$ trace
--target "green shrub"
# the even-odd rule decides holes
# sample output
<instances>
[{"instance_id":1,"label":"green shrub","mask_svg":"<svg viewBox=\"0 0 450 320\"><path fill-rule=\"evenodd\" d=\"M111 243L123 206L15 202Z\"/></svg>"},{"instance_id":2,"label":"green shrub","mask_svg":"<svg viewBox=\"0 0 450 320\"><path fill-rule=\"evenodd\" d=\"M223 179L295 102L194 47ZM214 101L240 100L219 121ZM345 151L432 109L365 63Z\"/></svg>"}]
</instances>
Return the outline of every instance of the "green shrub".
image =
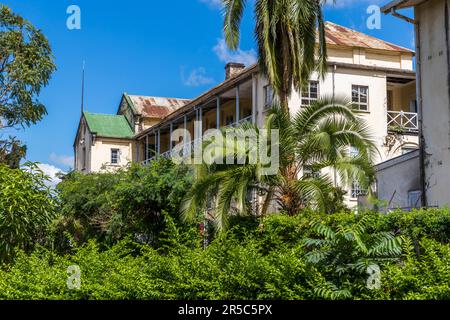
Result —
<instances>
[{"instance_id":1,"label":"green shrub","mask_svg":"<svg viewBox=\"0 0 450 320\"><path fill-rule=\"evenodd\" d=\"M0 262L9 260L11 258L14 248L18 247L24 250L29 250L33 248L34 244L42 240L46 230L52 220L55 216L56 208L56 203L51 188L46 185L48 179L36 165L28 162L22 169L11 169L5 165L0 164Z\"/></svg>"},{"instance_id":2,"label":"green shrub","mask_svg":"<svg viewBox=\"0 0 450 320\"><path fill-rule=\"evenodd\" d=\"M95 173L87 175L73 172L65 178L63 182L59 184L58 189L61 202L61 218L55 223L54 230L55 244L68 243L63 233L67 232L78 242L85 242L91 239L97 239L100 243L111 244L129 235L133 235L139 241L157 245L158 234L164 228L164 219L162 212L166 212L178 221L178 209L185 192L190 186L192 178L187 168L173 164L170 160L161 159L152 162L146 166L134 165L130 168L113 173ZM61 248L67 250L67 245Z\"/></svg>"},{"instance_id":3,"label":"green shrub","mask_svg":"<svg viewBox=\"0 0 450 320\"><path fill-rule=\"evenodd\" d=\"M377 292L373 292L374 295L361 298L384 299L409 300L450 300L450 248L448 244L441 244L434 240L424 238L420 240L421 253L418 257L411 248L405 254L404 259L399 263L388 266L383 272L381 282L383 287Z\"/></svg>"}]
</instances>

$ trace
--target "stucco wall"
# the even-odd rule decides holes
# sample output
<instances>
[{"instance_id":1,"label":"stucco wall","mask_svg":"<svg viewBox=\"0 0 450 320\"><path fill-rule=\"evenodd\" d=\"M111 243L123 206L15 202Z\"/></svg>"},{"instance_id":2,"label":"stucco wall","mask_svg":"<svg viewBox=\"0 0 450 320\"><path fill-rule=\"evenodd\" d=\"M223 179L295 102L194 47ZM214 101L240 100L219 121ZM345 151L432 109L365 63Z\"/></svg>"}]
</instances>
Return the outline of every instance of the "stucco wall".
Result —
<instances>
[{"instance_id":1,"label":"stucco wall","mask_svg":"<svg viewBox=\"0 0 450 320\"><path fill-rule=\"evenodd\" d=\"M360 112L359 116L367 122L371 129L374 140L378 149L378 153L375 157L374 162L376 164L401 155L405 148L417 148L419 140L417 135L411 135L389 134L387 126L387 82L385 73L376 71L354 69L338 67L335 72L334 80L335 96L347 99L351 99L352 85L363 85L369 87L369 104L367 112ZM257 77L258 81L257 92L257 122L259 126L263 125L267 111L264 107L264 88L268 83L267 79L263 76L259 74ZM319 78L317 74L312 74L311 80L319 80L319 96L331 96L333 92L333 76L331 67L324 80ZM299 92L294 92L290 98L289 105L292 115L301 110L301 96ZM399 99L401 104L415 94L415 87L413 83L399 90ZM350 197L350 190L349 186L344 186L348 193L345 197L346 204L352 207L357 206L357 198ZM342 186L338 176L336 182ZM335 174L329 174L333 178Z\"/></svg>"},{"instance_id":2,"label":"stucco wall","mask_svg":"<svg viewBox=\"0 0 450 320\"><path fill-rule=\"evenodd\" d=\"M89 131L85 121L84 116L81 120L75 143L75 170L82 172L90 172L91 168L91 145L92 137Z\"/></svg>"},{"instance_id":3,"label":"stucco wall","mask_svg":"<svg viewBox=\"0 0 450 320\"><path fill-rule=\"evenodd\" d=\"M106 170L114 170L127 165L133 160L132 149L132 142L127 140L105 138L97 137L94 143L91 148L91 166L90 171L95 172L101 171L103 166L104 166ZM111 165L111 149L120 149L120 160L119 164L115 165Z\"/></svg>"},{"instance_id":4,"label":"stucco wall","mask_svg":"<svg viewBox=\"0 0 450 320\"><path fill-rule=\"evenodd\" d=\"M413 70L413 57L412 53L389 52L385 51L375 50L360 48L351 48L332 46L328 48L328 61L331 62L355 64L380 67L393 68L407 70Z\"/></svg>"},{"instance_id":5,"label":"stucco wall","mask_svg":"<svg viewBox=\"0 0 450 320\"><path fill-rule=\"evenodd\" d=\"M420 191L420 167L419 152L415 151L396 158L395 158L376 166L377 192L378 199L385 203L379 208L383 211L395 208L407 208L411 207L409 200L409 192L414 191ZM422 204L418 203L419 207Z\"/></svg>"},{"instance_id":6,"label":"stucco wall","mask_svg":"<svg viewBox=\"0 0 450 320\"><path fill-rule=\"evenodd\" d=\"M450 204L450 192L448 187L450 180L450 109L448 76L450 72L448 58L449 45L446 41L446 32L448 33L448 25L446 31L445 12L445 6L446 0L430 0L415 8L415 17L419 23L420 41L420 55L423 110L423 132L425 140L425 179L427 204L431 206L442 206Z\"/></svg>"}]
</instances>

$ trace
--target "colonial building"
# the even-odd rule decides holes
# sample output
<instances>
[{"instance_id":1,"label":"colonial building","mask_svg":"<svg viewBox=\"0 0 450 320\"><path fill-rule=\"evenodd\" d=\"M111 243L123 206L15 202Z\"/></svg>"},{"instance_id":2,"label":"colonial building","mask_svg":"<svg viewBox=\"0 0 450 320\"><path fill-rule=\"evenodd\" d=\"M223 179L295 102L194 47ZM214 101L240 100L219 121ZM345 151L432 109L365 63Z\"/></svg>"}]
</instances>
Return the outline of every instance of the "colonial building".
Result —
<instances>
[{"instance_id":1,"label":"colonial building","mask_svg":"<svg viewBox=\"0 0 450 320\"><path fill-rule=\"evenodd\" d=\"M208 129L234 125L247 121L252 122L262 127L273 98L272 90L267 80L256 65L248 67L233 62L226 66L225 79L222 83L191 100L179 99L146 97L123 95L118 111L116 116L97 115L86 113L82 116L75 144L76 171L91 172L120 166L130 162L140 162L145 165L157 155L169 157L175 145L169 138L176 128L186 128L194 138L200 136ZM367 121L371 127L379 152L374 162L379 163L418 148L418 124L417 117L415 73L413 69L413 51L329 22L326 25L326 38L328 46L328 59L329 69L324 79L313 73L308 86L300 92L296 92L290 97L289 105L291 112L295 113L322 95L346 96L356 104L359 116ZM356 183L348 187L347 202L351 205L356 203L357 197L363 192ZM113 136L108 132L118 130L122 133ZM199 121L200 126L194 127L194 121Z\"/></svg>"},{"instance_id":2,"label":"colonial building","mask_svg":"<svg viewBox=\"0 0 450 320\"><path fill-rule=\"evenodd\" d=\"M381 164L378 168L379 181L384 180L378 187L379 197L388 202L388 208L399 207L426 207L445 206L450 204L450 193L448 186L450 179L450 24L449 20L450 12L450 2L446 0L395 0L383 7L381 11L393 15L414 25L415 29L417 70L417 96L419 115L419 135L421 139L420 151L397 159L389 165ZM413 7L415 13L413 18L405 16L400 10ZM401 188L396 181L403 181Z\"/></svg>"}]
</instances>

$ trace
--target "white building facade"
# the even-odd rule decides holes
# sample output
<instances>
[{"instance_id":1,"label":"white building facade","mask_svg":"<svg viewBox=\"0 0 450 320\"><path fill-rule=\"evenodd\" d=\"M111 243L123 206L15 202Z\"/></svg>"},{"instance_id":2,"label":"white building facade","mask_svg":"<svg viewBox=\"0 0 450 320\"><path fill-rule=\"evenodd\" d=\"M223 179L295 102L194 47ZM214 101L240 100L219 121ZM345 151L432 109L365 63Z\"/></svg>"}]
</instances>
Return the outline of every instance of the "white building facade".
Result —
<instances>
[{"instance_id":1,"label":"white building facade","mask_svg":"<svg viewBox=\"0 0 450 320\"><path fill-rule=\"evenodd\" d=\"M293 114L321 96L346 97L358 106L358 115L368 122L376 142L378 153L374 162L379 163L418 148L418 130L415 73L413 66L414 51L409 50L332 23L326 23L329 69L324 79L319 78L317 74L313 74L308 87L300 92L294 92L289 101L289 108ZM178 128L187 128L192 137L199 136L209 129L238 124L244 121L252 122L262 127L273 96L267 80L256 65L247 68L238 64L228 64L226 70L226 80L222 83L192 100L184 100L167 110L163 116L159 113L149 111L163 108L156 103L143 103L148 106L146 112L132 111L143 119L148 119L143 114L159 114L150 121L139 120L149 125L138 126L135 120L128 120L133 131L133 148L131 160L146 164L158 155L169 157L176 143L170 141L171 134ZM349 206L356 205L358 196L363 192L357 185L341 186L347 190L346 201ZM119 114L127 114L127 108L119 107ZM135 109L139 99L135 98L131 109ZM200 123L200 128L193 127L196 121Z\"/></svg>"}]
</instances>

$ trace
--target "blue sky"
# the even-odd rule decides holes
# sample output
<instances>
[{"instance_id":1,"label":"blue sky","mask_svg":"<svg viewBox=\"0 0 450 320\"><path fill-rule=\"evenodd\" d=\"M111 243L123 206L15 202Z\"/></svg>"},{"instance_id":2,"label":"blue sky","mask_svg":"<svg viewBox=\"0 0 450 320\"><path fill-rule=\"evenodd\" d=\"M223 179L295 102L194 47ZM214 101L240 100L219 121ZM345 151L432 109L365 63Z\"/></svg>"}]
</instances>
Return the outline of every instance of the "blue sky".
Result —
<instances>
[{"instance_id":1,"label":"blue sky","mask_svg":"<svg viewBox=\"0 0 450 320\"><path fill-rule=\"evenodd\" d=\"M219 0L180 0L164 1L130 0L124 2L100 0L35 0L31 1L7 0L1 2L30 21L44 32L51 44L58 68L48 86L43 90L40 99L47 107L48 113L44 120L29 128L0 133L4 135L12 134L17 136L28 145L27 160L41 162L48 173L52 174L60 169L66 171L71 167L73 154L73 142L80 116L81 76L82 61L86 60L86 84L85 103L87 111L103 113L116 113L122 93L187 98L192 98L223 80L225 61L238 60L249 63L256 57L253 35L253 1L249 0L242 28L241 48L236 52L231 52L224 45L222 38L222 19ZM337 6L325 6L325 19L409 48L413 48L413 27L405 22L391 16L382 15L381 30L368 30L366 26L368 5L383 5L390 0L336 0ZM81 8L81 30L68 30L66 26L67 8L74 4Z\"/></svg>"}]
</instances>

